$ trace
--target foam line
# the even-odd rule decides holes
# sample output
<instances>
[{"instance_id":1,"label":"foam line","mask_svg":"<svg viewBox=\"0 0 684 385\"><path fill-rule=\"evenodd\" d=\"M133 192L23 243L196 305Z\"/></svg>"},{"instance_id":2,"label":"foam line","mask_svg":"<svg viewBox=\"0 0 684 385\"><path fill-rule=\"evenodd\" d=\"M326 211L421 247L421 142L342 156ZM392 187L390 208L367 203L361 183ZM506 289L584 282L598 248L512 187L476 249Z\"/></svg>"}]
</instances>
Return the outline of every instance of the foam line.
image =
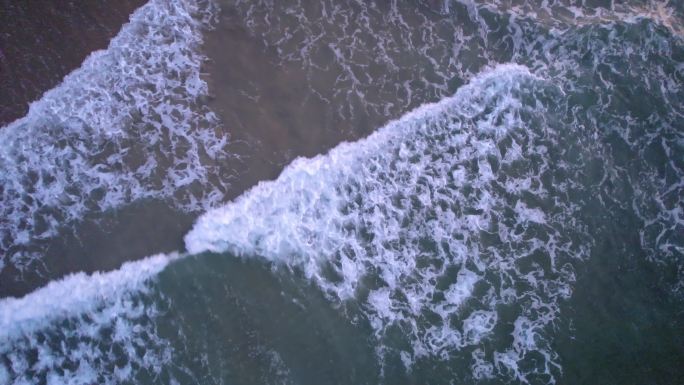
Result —
<instances>
[{"instance_id":1,"label":"foam line","mask_svg":"<svg viewBox=\"0 0 684 385\"><path fill-rule=\"evenodd\" d=\"M534 343L497 347L509 360L482 362L481 355L472 355L474 368L490 367L499 374L518 370L517 365L535 350L549 361L544 367L529 369L520 376L537 375L554 376L556 356L543 333L558 313L558 301L572 293L573 274L565 263L574 258L583 258L587 252L563 238L576 230L567 224L574 207L557 203L549 192L551 186L541 181L549 169L564 166L550 158L549 149L557 146L558 131L544 122L552 114L545 101L555 92L553 86L520 65L500 65L479 75L448 99L422 106L355 143L343 143L326 154L308 159L296 159L276 180L262 182L232 202L204 214L184 239L189 253L212 251L265 259L299 269L334 302L342 306L349 301L358 303L377 338L380 358L395 352L408 367L423 356L450 360L458 350L471 349L490 337L501 324L500 306L513 306L522 326L541 331ZM522 269L517 261L532 257L541 249L551 268L536 263ZM395 346L391 334L398 328L411 348ZM527 329L518 328L512 340L519 341ZM527 300L532 297L542 306L528 307ZM497 242L485 241L485 234L496 234Z\"/></svg>"},{"instance_id":2,"label":"foam line","mask_svg":"<svg viewBox=\"0 0 684 385\"><path fill-rule=\"evenodd\" d=\"M186 249L194 255L205 251L220 252L228 251L237 255L255 254L275 260L297 253L300 246L317 247L322 245L308 244L293 236L287 227L272 228L265 222L272 218L265 216L245 215L269 209L269 202L274 202L270 214L286 213L278 203L282 200L293 201L302 200L305 206L308 198L316 198L331 199L330 206L342 204L331 190L338 181L335 177L344 178L358 170L364 160L392 149L393 142L401 139L424 122L431 120L435 116L447 113L465 99L475 97L483 88L488 93L482 97L495 98L497 89L485 88L489 82L512 82L521 77L535 78L526 67L512 64L504 64L475 78L469 85L463 87L453 96L435 103L425 104L380 128L363 140L341 143L328 153L309 158L298 158L285 168L275 181L263 181L228 204L208 212L200 217L193 228L185 237ZM479 112L473 109L472 114Z\"/></svg>"},{"instance_id":3,"label":"foam line","mask_svg":"<svg viewBox=\"0 0 684 385\"><path fill-rule=\"evenodd\" d=\"M52 281L45 286L32 292L21 298L5 298L0 301L0 341L8 341L19 336L31 333L49 325L57 320L88 312L104 303L115 301L126 293L135 291L140 289L144 283L153 278L160 272L172 261L181 257L178 253L154 255L141 260L124 263L119 269L107 272L96 272L90 275L81 272L69 275L59 280Z\"/></svg>"}]
</instances>

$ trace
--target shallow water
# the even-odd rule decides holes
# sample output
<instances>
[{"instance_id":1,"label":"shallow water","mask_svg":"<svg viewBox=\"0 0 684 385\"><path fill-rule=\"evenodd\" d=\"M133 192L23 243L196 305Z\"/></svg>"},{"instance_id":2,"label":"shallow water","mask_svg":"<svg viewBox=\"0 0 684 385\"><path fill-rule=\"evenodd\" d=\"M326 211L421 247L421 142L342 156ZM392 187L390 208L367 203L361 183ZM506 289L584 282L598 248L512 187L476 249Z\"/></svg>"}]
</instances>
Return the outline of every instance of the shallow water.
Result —
<instances>
[{"instance_id":1,"label":"shallow water","mask_svg":"<svg viewBox=\"0 0 684 385\"><path fill-rule=\"evenodd\" d=\"M684 381L683 285L684 281L684 47L681 32L681 6L653 3L568 5L564 3L352 2L153 0L135 13L107 50L92 54L81 67L32 106L28 116L0 130L2 179L2 293L28 295L0 300L0 383L389 383L556 383L675 384Z\"/></svg>"}]
</instances>

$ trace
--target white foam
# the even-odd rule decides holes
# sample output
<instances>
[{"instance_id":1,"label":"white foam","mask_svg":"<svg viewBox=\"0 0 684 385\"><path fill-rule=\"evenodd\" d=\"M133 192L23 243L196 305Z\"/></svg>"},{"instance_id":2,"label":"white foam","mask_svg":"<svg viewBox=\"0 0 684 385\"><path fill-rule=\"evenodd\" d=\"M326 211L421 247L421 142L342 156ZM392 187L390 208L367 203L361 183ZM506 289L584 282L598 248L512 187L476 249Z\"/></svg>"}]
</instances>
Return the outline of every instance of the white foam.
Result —
<instances>
[{"instance_id":1,"label":"white foam","mask_svg":"<svg viewBox=\"0 0 684 385\"><path fill-rule=\"evenodd\" d=\"M0 341L6 341L42 328L52 323L57 319L65 318L74 314L85 313L102 303L115 301L125 293L139 289L148 280L164 269L170 261L178 258L178 254L160 254L140 260L125 263L117 270L103 273L97 272L90 275L81 272L69 275L59 280L52 281L47 285L20 298L5 298L0 300Z\"/></svg>"},{"instance_id":2,"label":"white foam","mask_svg":"<svg viewBox=\"0 0 684 385\"><path fill-rule=\"evenodd\" d=\"M227 252L244 256L257 256L302 270L334 302L358 301L375 334L381 355L394 351L384 336L399 327L412 349L397 352L405 364L426 356L447 360L463 358L454 352L478 345L498 327L498 306L512 306L521 314L530 314L538 321L531 326L543 330L558 313L557 301L571 290L571 281L564 273L535 264L522 270L516 263L543 249L552 260L582 258L584 253L560 238L550 224L573 233L564 220L565 206L550 206L553 214L526 204L523 195L533 193L541 200L551 200L547 186L535 184L534 189L510 188L504 195L498 186L526 186L552 167L545 145L553 145L554 128L525 120L524 116L546 117L548 111L535 95L550 86L521 66L503 65L476 77L450 98L416 109L358 142L341 144L327 154L308 159L297 159L274 181L262 182L231 203L202 215L185 239L189 252ZM482 232L491 233L496 226L502 243L488 244L482 240ZM479 363L477 367L496 369L492 354L489 363ZM534 298L544 306L528 306L527 298ZM530 222L540 227L543 235L531 231ZM520 214L508 220L506 209ZM545 159L542 164L530 162L533 157ZM517 156L504 156L512 150ZM503 352L513 347L499 347ZM549 361L557 358L547 353Z\"/></svg>"},{"instance_id":3,"label":"white foam","mask_svg":"<svg viewBox=\"0 0 684 385\"><path fill-rule=\"evenodd\" d=\"M212 25L216 8L210 0L152 0L132 14L130 20L105 50L92 53L77 70L66 76L62 83L31 104L28 115L0 129L0 238L0 266L11 264L20 269L41 258L43 241L59 235L61 228L80 220L89 213L112 209L142 198L170 199L180 208L191 210L204 209L221 198L221 186L208 187L208 179L226 143L227 135L217 132L218 120L199 99L207 93L207 84L200 78L202 30Z\"/></svg>"},{"instance_id":4,"label":"white foam","mask_svg":"<svg viewBox=\"0 0 684 385\"><path fill-rule=\"evenodd\" d=\"M157 374L171 358L173 352L167 342L157 336L155 323L156 305L141 300L151 288L150 281L172 261L178 258L178 254L161 254L125 264L119 269L111 272L90 274L78 273L53 282L21 298L7 298L0 300L0 358L11 366L7 367L0 363L0 382L10 384L29 384L40 383L42 378L48 383L90 384L95 383L111 384L134 380L136 372L145 371ZM141 356L138 352L141 348L146 353Z\"/></svg>"},{"instance_id":5,"label":"white foam","mask_svg":"<svg viewBox=\"0 0 684 385\"><path fill-rule=\"evenodd\" d=\"M485 360L485 354L483 350L478 348L472 352L473 363L471 367L472 372L473 376L476 380L489 379L493 378L494 369L492 364Z\"/></svg>"},{"instance_id":6,"label":"white foam","mask_svg":"<svg viewBox=\"0 0 684 385\"><path fill-rule=\"evenodd\" d=\"M527 206L524 202L518 201L515 206L515 211L518 216L519 220L526 222L531 222L538 223L542 224L546 222L546 219L543 211L537 208L531 208Z\"/></svg>"},{"instance_id":7,"label":"white foam","mask_svg":"<svg viewBox=\"0 0 684 385\"><path fill-rule=\"evenodd\" d=\"M457 106L464 109L463 113L473 117L486 108L485 103L497 98L506 99L506 87L512 87L519 77L532 76L524 66L502 65L478 78L469 85L460 89L455 97L444 99L438 103L424 105L371 134L368 138L352 143L342 143L327 154L308 159L299 157L286 167L276 181L263 181L230 203L203 215L185 238L187 250L193 254L209 251L220 252L229 251L238 255L253 253L274 260L278 260L311 248L327 248L326 244L315 243L305 237L314 233L297 233L302 220L310 219L307 215L336 215L318 209L314 204L323 203L331 208L348 203L334 187L345 182L356 182L353 177L356 172L361 178L364 172L380 172L379 168L385 159L379 158L399 144L398 155L404 161L416 151L407 150L406 136L425 130L432 119L437 119ZM462 156L464 160L487 143L474 139L475 150L468 149ZM501 135L506 128L502 125L482 128ZM479 104L469 105L461 100L468 97L485 99ZM381 195L372 195L367 199L383 201L388 197ZM261 213L265 211L272 215L243 215L247 212ZM416 164L411 172L418 172L423 165ZM501 81L500 87L493 85L495 81ZM463 169L456 169L455 173L464 173ZM309 229L318 233L323 229ZM372 183L371 179L359 181ZM412 145L425 146L419 142ZM281 214L282 219L272 214Z\"/></svg>"},{"instance_id":8,"label":"white foam","mask_svg":"<svg viewBox=\"0 0 684 385\"><path fill-rule=\"evenodd\" d=\"M463 322L463 330L464 344L469 345L476 345L480 343L482 339L489 335L492 331L497 322L498 317L496 311L473 311Z\"/></svg>"},{"instance_id":9,"label":"white foam","mask_svg":"<svg viewBox=\"0 0 684 385\"><path fill-rule=\"evenodd\" d=\"M580 99L597 97L593 91L601 91L595 110L581 108L569 113L576 123L573 128L595 155L604 151L606 160L612 156L602 143L609 130L618 131L638 160L616 168L606 163L604 183L620 184L627 179L632 186L640 186L637 210L643 220L642 247L653 262L677 265L681 273L676 286L684 295L684 264L682 260L684 215L676 212L683 199L672 200L672 196L681 195L682 185L673 189L673 181L662 177L645 182L633 178L634 173L619 171L642 169L640 179L659 173L658 167L644 166L644 148L663 146L670 159L677 159L681 108L680 66L676 58L680 56L683 32L682 9L678 2L627 0L599 6L579 6L571 0L544 1L457 1L381 4L354 0L350 6L338 4L333 0L324 0L314 9L301 0L240 0L230 4L246 30L276 52L281 60L304 69L311 80L311 98L323 98L327 104L337 106L341 117L391 116L403 113L410 105L418 105L449 94L448 84L467 81L484 68L507 60L526 65L536 74L554 79L565 92L579 94ZM615 103L631 92L623 90L624 85L648 85L652 90L644 90L656 99L650 121L639 120ZM533 187L533 180L507 180L506 189L518 191ZM675 161L665 167L675 180L681 180L684 168ZM319 58L328 50L333 51L332 64ZM521 152L511 148L505 156L519 156ZM372 76L365 77L370 68L374 68ZM616 113L607 113L607 109L617 109ZM654 213L647 208L660 207ZM330 76L331 68L338 76ZM558 181L566 186L572 182Z\"/></svg>"},{"instance_id":10,"label":"white foam","mask_svg":"<svg viewBox=\"0 0 684 385\"><path fill-rule=\"evenodd\" d=\"M561 165L533 163L534 156L546 163L554 145L554 127L547 127L545 107L523 101L549 82L534 77L523 67L505 65L475 78L455 96L418 109L359 142L343 144L325 155L293 162L276 181L263 182L228 205L204 215L185 239L190 252L215 251L262 257L303 270L336 305L357 301L374 331L384 353L396 352L407 367L425 355L446 360L469 356L474 379L504 376L525 383L529 374L547 375L551 383L559 371L558 358L548 342L549 327L558 313L558 302L570 296L575 275L565 260L586 257L590 245L573 245L566 235L584 230L573 214L575 208L553 200L540 175L549 169ZM515 56L539 43L543 49L531 61L541 68L538 73L555 73L554 81L576 81L584 75L576 64L583 52L594 52L597 63L635 51L634 42L622 44L552 31L559 41L516 41ZM683 211L660 199L660 193L675 194L683 188L654 177L652 185L639 192L638 210L646 225L641 244L679 252L676 231L682 222ZM637 141L650 136L630 133L633 126L628 117L614 125L629 145L645 147ZM513 329L508 347L489 339L504 322ZM384 337L398 327L411 345L396 347ZM130 340L132 329L116 322L115 339ZM531 352L545 357L542 363L534 356L532 373L522 363ZM46 350L37 368L50 368L55 358ZM530 261L533 252L551 260L550 268ZM10 361L20 371L28 364L18 356ZM122 313L136 317L142 309L134 305ZM541 128L524 119L530 114L540 118ZM647 45L657 54L661 43L656 38ZM517 30L526 26L513 19L512 32L518 38ZM129 376L129 367L117 368L116 376ZM6 374L15 369L0 366L0 383ZM644 210L654 199L658 205L655 213ZM557 181L559 191L574 181ZM78 329L94 335L98 326ZM16 232L17 239L31 237L23 230ZM538 207L528 195L548 203ZM192 181L182 174L174 174L178 181ZM677 88L670 82L663 82L663 89ZM574 84L565 83L564 91L573 90ZM501 316L503 307L514 320ZM546 148L534 144L549 139ZM352 88L361 86L363 82L356 78ZM460 68L442 73L463 73ZM611 178L626 177L618 171ZM75 353L89 357L85 349ZM478 39L468 36L464 44ZM484 237L499 237L493 243ZM682 172L673 164L676 176ZM84 365L82 376L90 372ZM394 21L403 21L398 13Z\"/></svg>"},{"instance_id":11,"label":"white foam","mask_svg":"<svg viewBox=\"0 0 684 385\"><path fill-rule=\"evenodd\" d=\"M680 273L674 288L684 294L684 238L681 230L684 225L684 211L676 211L683 201L672 196L682 196L684 167L674 160L682 150L679 131L682 99L677 58L681 56L682 8L674 2L654 1L630 1L610 2L610 6L578 6L572 1L448 1L449 5L433 2L380 4L355 1L349 6L326 0L314 9L301 0L270 1L266 0L241 0L230 4L251 35L278 53L280 60L303 69L310 80L311 98L320 98L329 105L338 106L338 114L346 119L396 116L411 107L449 94L448 83L466 82L485 67L508 61L527 65L537 75L553 79L566 93L578 96L575 100L598 98L594 109L567 109L579 142L590 149L587 159L602 153L602 158L609 159L613 156L604 144L609 131L616 131L628 145L635 161L618 166L605 163L603 187L610 184L638 186L637 215L642 218L641 243L649 259L660 265L675 265ZM652 87L643 91L654 96L652 115L646 121L622 110L619 101L631 93L623 85ZM663 146L671 160L668 165L653 167L646 164L644 150ZM505 187L514 194L534 188L540 181L520 178L506 180ZM544 220L539 212L524 210L518 211L522 228ZM503 160L510 161L522 155L514 142ZM470 216L472 229L481 226L477 216ZM557 181L565 189L579 181ZM454 169L454 179L464 175L460 169ZM320 59L329 50L333 52L330 59ZM616 198L612 203L621 206L625 203ZM521 202L529 209L534 202ZM612 200L610 191L603 199ZM364 78L372 67L373 75ZM671 180L663 175L675 175Z\"/></svg>"}]
</instances>

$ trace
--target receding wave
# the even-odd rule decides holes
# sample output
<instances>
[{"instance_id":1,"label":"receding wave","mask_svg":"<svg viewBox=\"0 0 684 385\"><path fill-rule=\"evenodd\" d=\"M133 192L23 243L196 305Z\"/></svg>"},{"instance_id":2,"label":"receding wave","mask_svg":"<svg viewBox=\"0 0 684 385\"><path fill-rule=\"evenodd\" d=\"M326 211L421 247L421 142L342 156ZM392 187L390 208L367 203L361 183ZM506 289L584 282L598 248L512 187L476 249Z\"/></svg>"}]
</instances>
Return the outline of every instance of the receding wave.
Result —
<instances>
[{"instance_id":1,"label":"receding wave","mask_svg":"<svg viewBox=\"0 0 684 385\"><path fill-rule=\"evenodd\" d=\"M201 102L208 86L200 77L202 30L211 27L215 12L214 5L208 0L152 0L134 13L107 49L92 53L80 67L65 78L61 85L45 93L40 100L31 104L29 114L0 130L0 271L6 263L22 270L42 257L42 242L58 235L61 228L79 220L89 213L112 209L143 198L171 199L179 208L201 210L222 197L221 183L207 188L210 175L227 141L227 135L218 131L218 118Z\"/></svg>"}]
</instances>

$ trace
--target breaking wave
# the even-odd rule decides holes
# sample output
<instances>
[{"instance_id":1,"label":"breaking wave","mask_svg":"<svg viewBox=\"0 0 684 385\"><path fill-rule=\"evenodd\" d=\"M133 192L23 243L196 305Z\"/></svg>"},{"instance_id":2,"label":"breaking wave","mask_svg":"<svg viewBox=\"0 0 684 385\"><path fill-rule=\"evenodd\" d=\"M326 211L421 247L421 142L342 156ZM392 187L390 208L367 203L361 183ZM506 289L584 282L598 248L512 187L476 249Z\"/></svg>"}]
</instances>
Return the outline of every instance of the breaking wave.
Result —
<instances>
[{"instance_id":1,"label":"breaking wave","mask_svg":"<svg viewBox=\"0 0 684 385\"><path fill-rule=\"evenodd\" d=\"M453 374L473 381L495 379L532 383L553 383L563 376L562 365L552 343L563 304L572 295L577 267L587 261L606 230L592 222L593 215L613 209L604 189L616 176L602 171L620 160L599 141L591 141L597 131L579 125L580 113L568 114L569 99L575 96L558 85L558 78L539 77L524 66L503 64L476 76L451 97L418 108L356 143L343 143L324 155L292 162L275 181L262 182L231 203L203 214L185 240L188 253L216 252L263 259L304 274L351 323L363 323L372 330L376 354L383 369L401 365L408 371L434 359L449 367L470 369L465 375L459 368ZM79 274L54 283L21 299L3 299L0 308L3 333L0 337L0 378L17 383L30 379L112 383L150 378L170 382L179 373L198 379L197 374L174 362L177 349L185 349L157 333L159 306L166 307L164 290L155 286L153 277L179 255L162 255L125 265L120 271L90 276ZM637 163L643 171L640 187L660 180L647 171L649 164ZM78 287L84 288L61 304L48 301ZM660 237L655 240L676 250L677 235L668 233L673 241ZM638 190L633 195L637 208L651 199ZM678 226L676 214L651 223ZM276 359L278 378L287 377L287 366ZM667 215L668 211L648 206L649 214ZM574 92L587 92L580 81ZM596 156L605 161L596 171ZM277 352L265 349L264 360ZM614 112L606 105L602 117ZM665 163L676 170L677 162Z\"/></svg>"},{"instance_id":2,"label":"breaking wave","mask_svg":"<svg viewBox=\"0 0 684 385\"><path fill-rule=\"evenodd\" d=\"M448 97L486 68L509 62L524 65L533 73L554 82L567 96L558 102L565 106L564 120L584 146L593 148L585 163L584 175L601 176L586 187L587 181L570 181L592 191L589 195L596 196L595 209L613 213L635 212L641 248L624 248L626 259L647 259L665 270L674 267L679 273L667 283L684 297L684 226L683 194L684 166L681 160L684 113L681 101L684 96L682 58L684 54L681 3L665 1L629 1L592 6L579 6L571 1L420 1L418 5L398 2L384 4L353 1L347 7L332 1L323 1L314 6L300 0L268 1L236 1L227 2L242 26L265 46L273 49L282 63L294 63L305 71L311 85L310 96L328 102L338 115L351 121L383 121L422 104ZM357 137L365 128L352 124L350 129ZM623 228L622 240L633 237L632 229ZM596 228L595 233L613 232L617 229ZM337 77L326 76L331 71L339 72Z\"/></svg>"},{"instance_id":3,"label":"breaking wave","mask_svg":"<svg viewBox=\"0 0 684 385\"><path fill-rule=\"evenodd\" d=\"M683 44L670 20L678 16L653 6L640 13L628 8L567 17L568 7L541 9L535 20L525 19L528 2L508 12L493 6L445 2L437 14L410 18L399 5L391 9L356 7L349 14L329 3L314 9L272 12L276 2L235 2L246 26L285 61L301 62L311 80L337 65L343 74L314 92L338 108L339 115L354 115L364 108L385 117L458 90L438 103L424 105L357 142L343 143L325 155L293 161L276 180L260 183L231 203L203 214L185 240L189 253L216 252L262 259L304 275L350 322L367 324L373 333L377 356L384 368L402 365L410 372L425 362L454 369L456 379L551 384L563 377L562 363L553 343L564 302L573 294L578 267L604 249L625 259L647 260L663 270L662 278L681 294L684 290L684 164L682 63ZM201 29L212 25L213 8L203 2L154 0L138 11L107 51L95 53L61 85L32 106L29 115L0 131L1 194L0 251L7 251L2 261L20 267L40 253L40 241L57 235L59 227L91 211L113 208L144 197L169 199L185 210L204 209L220 201L226 180L211 177L228 137L217 129L217 118L201 103L207 87L199 76ZM174 377L160 369L173 363L174 346L157 334L158 294L150 294L154 276L178 255L153 257L104 274L70 276L20 299L0 300L0 382L61 381L112 383L148 377L171 383ZM422 69L413 82L400 81L415 67ZM274 366L285 374L287 366L274 351ZM373 29L390 21L395 35ZM321 21L330 24L333 37L319 30ZM360 23L351 38L345 29ZM508 60L526 65L494 65Z\"/></svg>"},{"instance_id":4,"label":"breaking wave","mask_svg":"<svg viewBox=\"0 0 684 385\"><path fill-rule=\"evenodd\" d=\"M142 373L152 378L158 375L164 364L171 360L173 349L165 340L156 335L154 320L158 309L144 297L150 289L150 280L178 256L174 254L153 256L139 261L126 263L119 270L89 275L78 273L53 282L19 299L9 298L0 300L0 382L4 384L60 383L79 384L114 384L132 380L136 375L139 379Z\"/></svg>"},{"instance_id":5,"label":"breaking wave","mask_svg":"<svg viewBox=\"0 0 684 385\"><path fill-rule=\"evenodd\" d=\"M559 314L559 301L570 296L575 275L571 262L588 256L589 245L581 243L583 225L572 218L578 207L559 198L568 192L560 175L573 169L558 152L561 127L550 104L562 94L557 88L520 66L502 65L475 78L450 98L415 110L359 142L342 144L326 155L294 161L274 182L262 182L232 203L203 215L185 239L190 253L209 251L261 257L302 270L335 304L356 304L375 332L380 357L400 358L410 370L415 359L435 357L447 360L472 359L474 377L511 376L522 381L536 377L552 381L561 370L549 341L550 326ZM494 329L504 330L506 324L513 325L512 344L492 340Z\"/></svg>"}]
</instances>

